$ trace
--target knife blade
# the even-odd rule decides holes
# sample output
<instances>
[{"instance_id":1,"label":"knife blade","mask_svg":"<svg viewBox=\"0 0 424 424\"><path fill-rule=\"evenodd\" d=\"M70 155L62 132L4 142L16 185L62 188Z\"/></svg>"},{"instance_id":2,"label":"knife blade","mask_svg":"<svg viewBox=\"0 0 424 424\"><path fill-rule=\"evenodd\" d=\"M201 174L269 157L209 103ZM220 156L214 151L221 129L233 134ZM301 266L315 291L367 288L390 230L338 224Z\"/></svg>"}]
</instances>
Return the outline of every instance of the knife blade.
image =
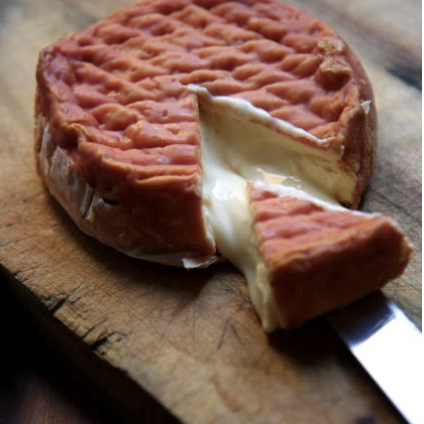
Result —
<instances>
[{"instance_id":1,"label":"knife blade","mask_svg":"<svg viewBox=\"0 0 424 424\"><path fill-rule=\"evenodd\" d=\"M377 292L351 305L330 314L326 317L331 326L349 348L351 352L374 380L397 409L410 424L423 424L423 357L423 350L422 333L393 302L387 299L381 292Z\"/></svg>"}]
</instances>

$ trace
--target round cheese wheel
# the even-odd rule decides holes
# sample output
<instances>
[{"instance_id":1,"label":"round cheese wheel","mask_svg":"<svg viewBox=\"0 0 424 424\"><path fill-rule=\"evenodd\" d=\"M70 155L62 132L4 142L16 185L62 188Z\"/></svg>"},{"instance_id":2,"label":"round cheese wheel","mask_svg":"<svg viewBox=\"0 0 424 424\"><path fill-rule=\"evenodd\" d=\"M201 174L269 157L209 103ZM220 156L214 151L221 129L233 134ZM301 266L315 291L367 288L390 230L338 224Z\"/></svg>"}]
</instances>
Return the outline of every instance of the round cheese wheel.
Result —
<instances>
[{"instance_id":1,"label":"round cheese wheel","mask_svg":"<svg viewBox=\"0 0 424 424\"><path fill-rule=\"evenodd\" d=\"M206 266L225 255L247 276L253 297L258 298L258 269L262 268L272 301L254 301L261 316L261 309L278 310L280 295L271 288L279 286L279 265L270 260L286 251L269 253L264 247L266 235L253 207L256 183L265 184L265 193L283 187L277 198L307 195L327 204L357 207L371 175L376 143L376 110L370 83L358 59L346 43L326 24L299 9L277 0L250 1L144 0L121 10L81 32L72 34L44 49L40 54L37 71L35 151L38 169L46 186L82 230L100 241L134 257L187 267ZM402 252L396 271L339 302L330 301L292 320L280 318L278 313L263 326L271 331L277 325L286 326L297 325L309 318L381 286L405 267L406 240L399 236L397 253ZM391 235L400 234L394 223L389 223ZM373 245L374 235L366 243ZM355 238L354 231L345 236Z\"/></svg>"}]
</instances>

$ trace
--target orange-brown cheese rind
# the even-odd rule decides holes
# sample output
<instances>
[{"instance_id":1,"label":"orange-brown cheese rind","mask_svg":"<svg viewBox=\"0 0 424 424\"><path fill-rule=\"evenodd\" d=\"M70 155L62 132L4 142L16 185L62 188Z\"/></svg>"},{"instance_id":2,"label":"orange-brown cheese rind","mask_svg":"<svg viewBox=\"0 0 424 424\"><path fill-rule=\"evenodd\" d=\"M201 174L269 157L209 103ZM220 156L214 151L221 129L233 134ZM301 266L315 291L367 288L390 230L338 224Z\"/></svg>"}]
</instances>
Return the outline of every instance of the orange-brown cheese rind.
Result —
<instances>
[{"instance_id":1,"label":"orange-brown cheese rind","mask_svg":"<svg viewBox=\"0 0 424 424\"><path fill-rule=\"evenodd\" d=\"M366 214L345 210L328 208L310 199L290 196L281 197L271 190L257 185L250 185L252 215L260 253L269 273L269 281L281 326L288 328L298 327L308 320L354 301L382 287L389 281L399 276L407 265L411 252L411 248L403 234L394 222L388 218L377 214Z\"/></svg>"},{"instance_id":2,"label":"orange-brown cheese rind","mask_svg":"<svg viewBox=\"0 0 424 424\"><path fill-rule=\"evenodd\" d=\"M311 147L339 154L338 165L341 173L346 173L353 182L339 202L356 207L371 174L375 146L376 114L370 85L361 65L346 43L324 23L300 10L279 1L210 2L206 1L156 1L146 0L123 9L82 32L72 34L42 51L37 68L36 127L36 151L39 168L46 184L85 232L118 249L135 256L170 254L210 258L214 256L216 247L205 225L202 209L202 173L199 148L199 130L197 96L189 87L195 85L207 89L212 96L226 96L245 99L274 118L286 120L324 142ZM51 175L58 172L52 157L62 157L60 170L77 182L71 194L61 187L62 178Z\"/></svg>"}]
</instances>

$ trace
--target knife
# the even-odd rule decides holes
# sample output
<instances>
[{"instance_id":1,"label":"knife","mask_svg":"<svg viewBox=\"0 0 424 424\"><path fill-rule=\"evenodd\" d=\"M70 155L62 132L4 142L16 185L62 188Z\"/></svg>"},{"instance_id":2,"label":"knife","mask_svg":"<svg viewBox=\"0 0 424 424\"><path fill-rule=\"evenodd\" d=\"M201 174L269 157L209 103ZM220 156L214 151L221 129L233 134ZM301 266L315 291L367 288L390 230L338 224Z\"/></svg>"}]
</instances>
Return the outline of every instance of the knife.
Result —
<instances>
[{"instance_id":1,"label":"knife","mask_svg":"<svg viewBox=\"0 0 424 424\"><path fill-rule=\"evenodd\" d=\"M362 300L330 314L326 318L330 325L349 348L352 353L406 420L410 424L424 424L423 414L424 396L423 385L423 350L422 333L393 302L389 300L379 291Z\"/></svg>"}]
</instances>

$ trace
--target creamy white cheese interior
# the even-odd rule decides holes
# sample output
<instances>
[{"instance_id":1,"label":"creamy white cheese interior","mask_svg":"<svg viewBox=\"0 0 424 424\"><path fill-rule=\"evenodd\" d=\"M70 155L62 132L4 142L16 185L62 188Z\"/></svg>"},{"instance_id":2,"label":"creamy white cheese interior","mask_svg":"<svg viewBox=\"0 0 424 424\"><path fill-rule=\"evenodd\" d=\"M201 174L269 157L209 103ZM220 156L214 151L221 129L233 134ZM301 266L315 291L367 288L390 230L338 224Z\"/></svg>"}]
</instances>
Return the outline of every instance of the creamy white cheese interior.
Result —
<instances>
[{"instance_id":1,"label":"creamy white cheese interior","mask_svg":"<svg viewBox=\"0 0 424 424\"><path fill-rule=\"evenodd\" d=\"M216 243L218 251L239 269L246 276L253 304L260 317L265 331L271 332L284 323L276 308L269 283L268 272L259 252L250 211L247 187L248 181L258 184L265 185L279 196L292 195L299 197L306 197L332 208L341 209L335 198L334 185L328 183L328 171L333 165L311 149L292 140L304 135L302 130L289 126L283 131L278 132L266 125L249 105L247 110L243 108L243 103L237 102L231 104L231 99L209 98L204 104L200 98L201 145L204 183L203 193L205 218L210 231Z\"/></svg>"}]
</instances>

